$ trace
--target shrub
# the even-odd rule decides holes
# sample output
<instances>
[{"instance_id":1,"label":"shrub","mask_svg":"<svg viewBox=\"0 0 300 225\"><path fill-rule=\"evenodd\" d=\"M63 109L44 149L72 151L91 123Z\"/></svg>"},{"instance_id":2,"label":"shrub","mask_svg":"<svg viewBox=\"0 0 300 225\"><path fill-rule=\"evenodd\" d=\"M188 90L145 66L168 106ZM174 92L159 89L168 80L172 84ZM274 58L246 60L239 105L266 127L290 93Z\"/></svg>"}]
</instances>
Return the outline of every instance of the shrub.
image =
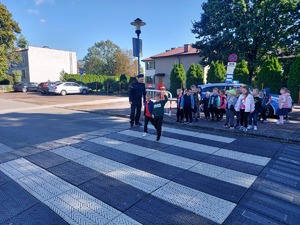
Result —
<instances>
[{"instance_id":1,"label":"shrub","mask_svg":"<svg viewBox=\"0 0 300 225\"><path fill-rule=\"evenodd\" d=\"M170 91L174 97L177 93L176 92L178 88L185 87L186 77L184 68L182 64L179 64L179 65L175 63L173 68L171 72L170 79Z\"/></svg>"},{"instance_id":2,"label":"shrub","mask_svg":"<svg viewBox=\"0 0 300 225\"><path fill-rule=\"evenodd\" d=\"M103 89L103 84L99 82L91 82L93 83L88 83L87 85L89 89L95 90L99 90Z\"/></svg>"},{"instance_id":3,"label":"shrub","mask_svg":"<svg viewBox=\"0 0 300 225\"><path fill-rule=\"evenodd\" d=\"M236 68L234 70L234 80L238 80L240 83L247 84L249 80L249 72L247 64L248 63L244 60L240 61L242 62L237 63Z\"/></svg>"},{"instance_id":4,"label":"shrub","mask_svg":"<svg viewBox=\"0 0 300 225\"><path fill-rule=\"evenodd\" d=\"M218 61L216 62L212 61L210 65L210 69L208 70L207 77L207 83L220 83L225 81L225 79L226 71L223 63Z\"/></svg>"},{"instance_id":5,"label":"shrub","mask_svg":"<svg viewBox=\"0 0 300 225\"><path fill-rule=\"evenodd\" d=\"M191 65L188 71L187 70L186 79L186 87L191 87L191 85L195 85L198 86L199 84L203 84L203 75L204 77L203 71L200 65L191 64Z\"/></svg>"},{"instance_id":6,"label":"shrub","mask_svg":"<svg viewBox=\"0 0 300 225\"><path fill-rule=\"evenodd\" d=\"M279 93L279 91L282 86L282 80L283 76L282 72L282 68L278 61L278 58L269 57L268 56L262 65L262 66L257 76L257 84L259 88L263 86L264 87L269 87L271 93Z\"/></svg>"},{"instance_id":7,"label":"shrub","mask_svg":"<svg viewBox=\"0 0 300 225\"><path fill-rule=\"evenodd\" d=\"M300 82L300 55L298 55L294 61L290 68L288 80L288 87L291 92L291 95L295 103L296 101L297 103L298 97L299 88Z\"/></svg>"}]
</instances>

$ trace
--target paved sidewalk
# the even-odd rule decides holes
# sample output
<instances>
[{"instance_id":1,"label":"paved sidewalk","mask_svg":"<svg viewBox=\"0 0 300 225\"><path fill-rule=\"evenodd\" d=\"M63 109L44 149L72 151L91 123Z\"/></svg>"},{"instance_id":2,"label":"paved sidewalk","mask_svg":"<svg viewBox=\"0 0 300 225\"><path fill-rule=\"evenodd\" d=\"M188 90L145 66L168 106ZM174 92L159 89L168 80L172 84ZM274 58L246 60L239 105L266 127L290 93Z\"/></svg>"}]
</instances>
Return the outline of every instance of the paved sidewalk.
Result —
<instances>
[{"instance_id":1,"label":"paved sidewalk","mask_svg":"<svg viewBox=\"0 0 300 225\"><path fill-rule=\"evenodd\" d=\"M225 133L229 133L233 134L246 136L257 137L285 142L300 143L300 106L297 105L294 110L294 112L289 116L291 121L287 124L281 125L276 124L277 119L274 118L268 119L268 123L260 124L259 122L257 131L251 130L246 133L235 130L229 130L228 128L224 128L224 118L222 121L218 122L205 121L203 117L203 113L201 113L201 117L199 121L189 125L184 124L180 123L176 123L175 115L169 116L165 116L164 122L168 124L173 125L180 127L189 127L197 129L203 129L211 131L215 131ZM100 114L123 117L129 117L130 111L128 103L123 102L123 104L110 104L88 105L79 105L71 107L68 107L68 109L91 112L93 113ZM172 111L175 112L176 108Z\"/></svg>"}]
</instances>

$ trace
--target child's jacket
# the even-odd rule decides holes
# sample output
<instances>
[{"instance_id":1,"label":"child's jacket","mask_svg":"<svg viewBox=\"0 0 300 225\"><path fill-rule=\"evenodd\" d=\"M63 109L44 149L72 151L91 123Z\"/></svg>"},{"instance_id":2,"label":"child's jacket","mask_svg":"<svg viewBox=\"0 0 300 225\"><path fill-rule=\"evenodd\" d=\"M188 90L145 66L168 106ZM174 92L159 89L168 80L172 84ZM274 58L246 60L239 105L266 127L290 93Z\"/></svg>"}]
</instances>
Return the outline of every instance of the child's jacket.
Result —
<instances>
[{"instance_id":1,"label":"child's jacket","mask_svg":"<svg viewBox=\"0 0 300 225\"><path fill-rule=\"evenodd\" d=\"M164 96L165 98L166 99L156 102L153 103L153 115L156 117L163 117L164 113L164 107L168 100L168 99L167 95Z\"/></svg>"}]
</instances>

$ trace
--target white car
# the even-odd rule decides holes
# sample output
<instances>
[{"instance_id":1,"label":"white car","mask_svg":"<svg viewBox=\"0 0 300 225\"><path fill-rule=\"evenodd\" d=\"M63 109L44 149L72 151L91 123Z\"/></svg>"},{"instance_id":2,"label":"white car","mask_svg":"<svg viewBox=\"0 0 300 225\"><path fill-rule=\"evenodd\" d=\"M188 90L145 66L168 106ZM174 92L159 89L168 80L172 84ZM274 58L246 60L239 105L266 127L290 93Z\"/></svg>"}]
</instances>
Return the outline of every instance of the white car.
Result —
<instances>
[{"instance_id":1,"label":"white car","mask_svg":"<svg viewBox=\"0 0 300 225\"><path fill-rule=\"evenodd\" d=\"M88 87L80 85L74 82L60 82L62 83L57 83L54 85L49 87L49 93L60 94L64 96L64 95L69 94L79 94L77 93L87 94L88 92Z\"/></svg>"}]
</instances>

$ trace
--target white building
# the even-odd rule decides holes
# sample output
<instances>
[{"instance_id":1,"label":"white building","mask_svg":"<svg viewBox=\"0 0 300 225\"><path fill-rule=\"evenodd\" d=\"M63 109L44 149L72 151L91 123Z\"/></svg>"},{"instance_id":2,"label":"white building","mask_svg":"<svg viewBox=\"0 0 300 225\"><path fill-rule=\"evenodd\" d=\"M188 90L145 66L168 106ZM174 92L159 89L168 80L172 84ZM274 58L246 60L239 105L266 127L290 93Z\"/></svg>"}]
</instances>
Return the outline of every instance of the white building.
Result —
<instances>
[{"instance_id":1,"label":"white building","mask_svg":"<svg viewBox=\"0 0 300 225\"><path fill-rule=\"evenodd\" d=\"M22 70L22 81L34 82L53 81L58 81L60 76L61 71L63 70L67 73L72 74L77 74L77 59L76 52L61 50L53 49L46 47L40 47L28 46L28 48L20 51L22 58L22 62L12 67L12 70Z\"/></svg>"}]
</instances>

